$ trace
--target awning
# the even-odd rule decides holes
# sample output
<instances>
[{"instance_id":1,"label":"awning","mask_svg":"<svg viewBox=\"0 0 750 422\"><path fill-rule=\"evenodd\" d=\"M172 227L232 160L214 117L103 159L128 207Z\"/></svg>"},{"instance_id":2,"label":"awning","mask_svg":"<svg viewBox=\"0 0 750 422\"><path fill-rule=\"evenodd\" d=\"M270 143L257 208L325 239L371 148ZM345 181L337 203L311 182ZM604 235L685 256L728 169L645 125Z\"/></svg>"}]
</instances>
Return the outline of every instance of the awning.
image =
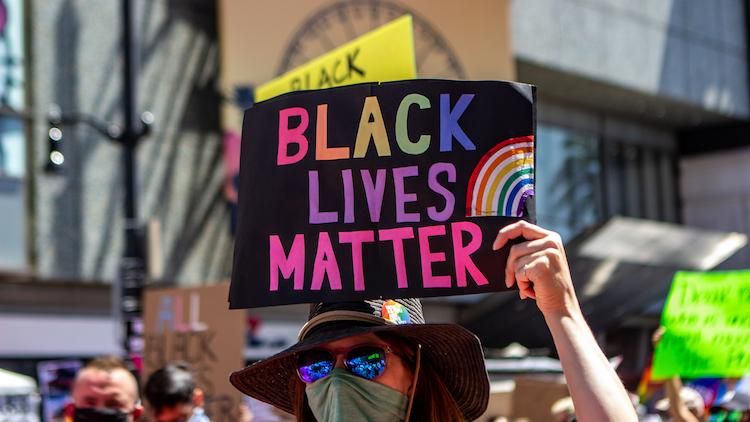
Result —
<instances>
[{"instance_id":1,"label":"awning","mask_svg":"<svg viewBox=\"0 0 750 422\"><path fill-rule=\"evenodd\" d=\"M17 396L36 394L37 385L33 378L5 370L0 367L0 395L5 396Z\"/></svg>"},{"instance_id":2,"label":"awning","mask_svg":"<svg viewBox=\"0 0 750 422\"><path fill-rule=\"evenodd\" d=\"M674 273L679 270L707 271L716 267L747 244L747 238L744 234L710 231L681 225L618 217L572 240L566 247L574 283L582 309L588 322L595 331L617 326L654 310L658 313L669 289ZM461 323L477 334L487 347L502 347L512 342L518 342L529 348L552 347L552 340L545 323L533 300L520 301L516 291L486 295L482 301L466 308L461 316Z\"/></svg>"},{"instance_id":3,"label":"awning","mask_svg":"<svg viewBox=\"0 0 750 422\"><path fill-rule=\"evenodd\" d=\"M25 357L90 357L111 354L117 354L121 351L117 341L118 325L112 317L86 317L58 315L8 314L0 313L0 332L7 341L0 341L0 357L12 358Z\"/></svg>"}]
</instances>

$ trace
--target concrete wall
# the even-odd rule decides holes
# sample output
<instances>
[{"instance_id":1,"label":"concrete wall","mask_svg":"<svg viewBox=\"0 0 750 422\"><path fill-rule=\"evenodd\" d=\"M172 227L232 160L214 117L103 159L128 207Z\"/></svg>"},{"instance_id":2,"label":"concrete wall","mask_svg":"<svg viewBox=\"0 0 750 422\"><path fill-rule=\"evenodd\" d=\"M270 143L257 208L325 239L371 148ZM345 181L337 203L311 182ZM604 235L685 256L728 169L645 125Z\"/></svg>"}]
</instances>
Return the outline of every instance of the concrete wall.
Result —
<instances>
[{"instance_id":1,"label":"concrete wall","mask_svg":"<svg viewBox=\"0 0 750 422\"><path fill-rule=\"evenodd\" d=\"M34 200L36 271L44 277L111 280L115 277L123 241L120 148L85 126L64 128L65 175L61 178L40 173L47 159L47 128L45 114L53 103L60 105L63 113L78 112L116 123L121 120L120 2L93 0L35 0L30 2L31 88L35 120L33 124L34 188ZM136 30L140 37L141 61L139 95L139 109L152 111L156 119L154 133L143 142L138 151L139 213L142 219L160 218L164 253L162 257L166 279L191 284L228 276L231 259L231 244L228 231L228 215L221 197L222 156L218 117L219 101L215 87L217 68L216 16L213 3L194 0L151 0L133 2L138 5Z\"/></svg>"},{"instance_id":2,"label":"concrete wall","mask_svg":"<svg viewBox=\"0 0 750 422\"><path fill-rule=\"evenodd\" d=\"M684 224L705 228L745 233L750 236L750 164L750 148L725 151L682 159L680 164L681 174L680 186L683 205ZM721 268L750 268L750 247L746 247L725 263Z\"/></svg>"},{"instance_id":3,"label":"concrete wall","mask_svg":"<svg viewBox=\"0 0 750 422\"><path fill-rule=\"evenodd\" d=\"M735 117L749 117L746 40L743 1L737 0L514 0L512 7L513 48L518 59L651 95L660 95Z\"/></svg>"}]
</instances>

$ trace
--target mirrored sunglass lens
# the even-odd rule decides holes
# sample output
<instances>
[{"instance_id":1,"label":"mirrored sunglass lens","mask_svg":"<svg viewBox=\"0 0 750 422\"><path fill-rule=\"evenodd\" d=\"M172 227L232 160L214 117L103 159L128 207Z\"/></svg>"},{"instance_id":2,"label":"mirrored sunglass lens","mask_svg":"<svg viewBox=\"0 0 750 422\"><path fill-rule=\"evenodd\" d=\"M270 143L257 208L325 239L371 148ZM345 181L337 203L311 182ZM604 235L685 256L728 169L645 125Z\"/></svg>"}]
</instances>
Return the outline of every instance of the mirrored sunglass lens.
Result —
<instances>
[{"instance_id":1,"label":"mirrored sunglass lens","mask_svg":"<svg viewBox=\"0 0 750 422\"><path fill-rule=\"evenodd\" d=\"M366 379L371 380L379 376L384 372L386 364L385 352L382 348L374 347L362 347L351 351L348 355L346 361L346 365L352 373Z\"/></svg>"},{"instance_id":2,"label":"mirrored sunglass lens","mask_svg":"<svg viewBox=\"0 0 750 422\"><path fill-rule=\"evenodd\" d=\"M331 355L325 352L319 351L311 351L300 356L297 367L300 378L307 383L312 383L328 375L332 370L334 368L335 362Z\"/></svg>"}]
</instances>

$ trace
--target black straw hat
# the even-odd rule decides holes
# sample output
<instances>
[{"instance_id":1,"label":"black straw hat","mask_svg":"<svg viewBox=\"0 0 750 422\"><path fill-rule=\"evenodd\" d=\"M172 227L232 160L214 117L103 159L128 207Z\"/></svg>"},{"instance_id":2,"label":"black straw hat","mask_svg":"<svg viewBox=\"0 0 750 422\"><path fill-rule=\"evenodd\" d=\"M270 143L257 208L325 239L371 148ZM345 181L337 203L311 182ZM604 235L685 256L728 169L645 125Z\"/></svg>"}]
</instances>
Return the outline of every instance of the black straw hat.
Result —
<instances>
[{"instance_id":1,"label":"black straw hat","mask_svg":"<svg viewBox=\"0 0 750 422\"><path fill-rule=\"evenodd\" d=\"M316 347L328 342L359 334L386 332L393 333L411 342L422 345L423 362L428 361L439 374L467 420L474 420L483 414L487 407L489 396L489 382L480 341L476 336L464 328L454 324L425 324L421 303L418 299L398 299L394 300L372 300L357 302L320 303L311 305L310 316L300 332L298 342L277 354L231 374L230 381L240 391L254 398L270 404L290 413L294 413L293 398L297 381L296 368L296 353Z\"/></svg>"}]
</instances>

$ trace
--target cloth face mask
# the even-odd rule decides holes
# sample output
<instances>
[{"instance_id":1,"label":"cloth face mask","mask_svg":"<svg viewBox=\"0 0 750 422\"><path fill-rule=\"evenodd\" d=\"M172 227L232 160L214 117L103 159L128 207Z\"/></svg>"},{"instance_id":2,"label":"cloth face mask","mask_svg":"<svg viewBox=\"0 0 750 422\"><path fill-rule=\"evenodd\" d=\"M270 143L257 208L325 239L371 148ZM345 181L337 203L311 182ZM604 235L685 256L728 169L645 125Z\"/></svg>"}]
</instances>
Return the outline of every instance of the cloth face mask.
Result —
<instances>
[{"instance_id":1,"label":"cloth face mask","mask_svg":"<svg viewBox=\"0 0 750 422\"><path fill-rule=\"evenodd\" d=\"M393 389L373 381L369 381L340 368L334 368L328 376L306 386L306 394L311 411L319 422L340 422L358 420L376 422L404 421L408 403L408 397Z\"/></svg>"}]
</instances>

